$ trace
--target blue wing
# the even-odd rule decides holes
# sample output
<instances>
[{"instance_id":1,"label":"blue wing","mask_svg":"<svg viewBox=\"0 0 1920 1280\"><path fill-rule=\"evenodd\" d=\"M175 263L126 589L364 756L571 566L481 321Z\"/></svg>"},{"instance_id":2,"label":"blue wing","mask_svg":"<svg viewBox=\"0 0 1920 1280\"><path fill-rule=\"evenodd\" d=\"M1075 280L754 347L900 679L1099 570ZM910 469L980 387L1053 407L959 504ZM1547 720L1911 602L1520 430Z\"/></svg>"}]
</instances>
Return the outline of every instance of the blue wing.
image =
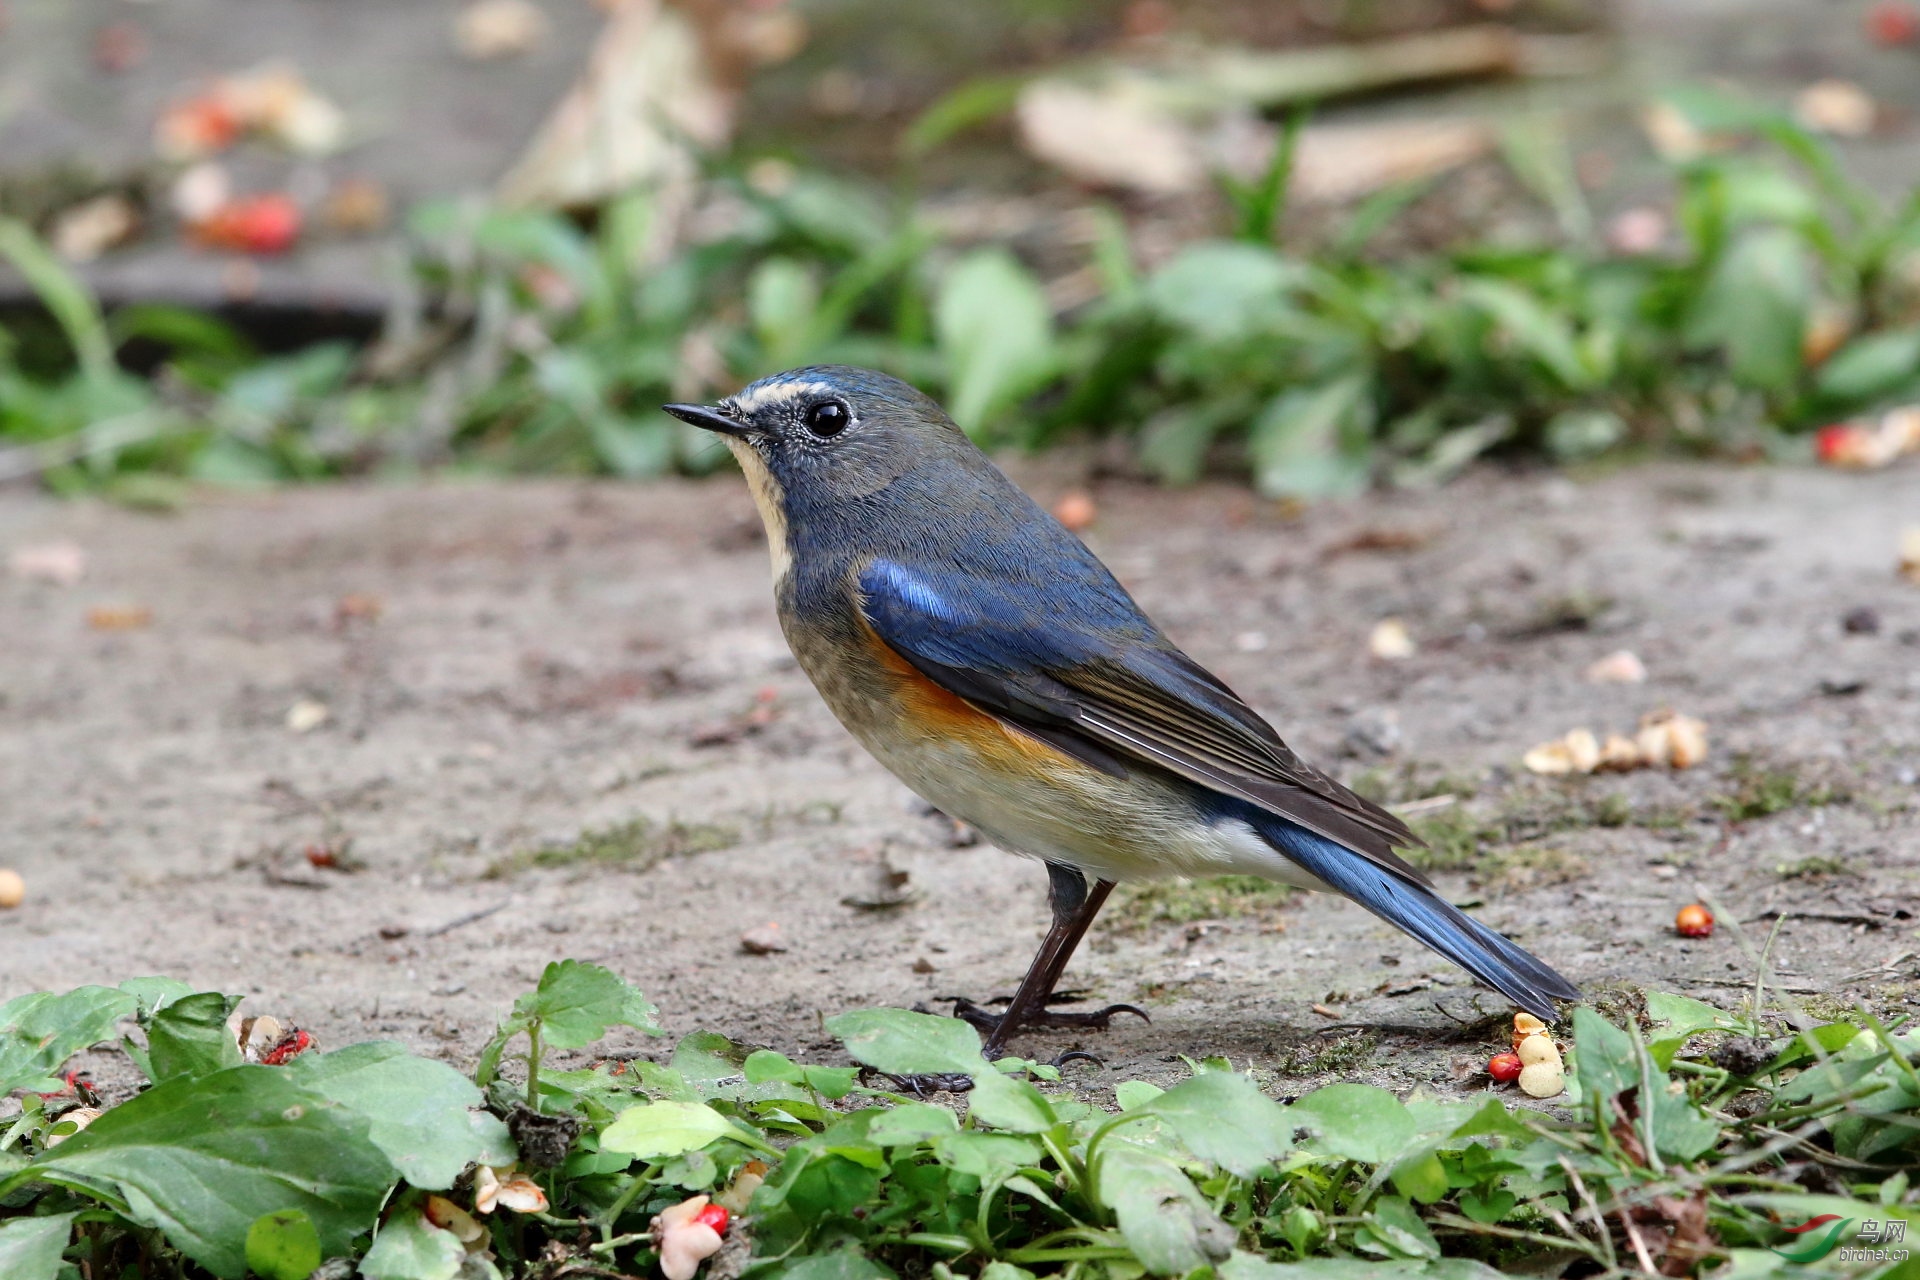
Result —
<instances>
[{"instance_id":1,"label":"blue wing","mask_svg":"<svg viewBox=\"0 0 1920 1280\"><path fill-rule=\"evenodd\" d=\"M936 579L881 558L859 574L862 613L881 639L929 678L993 714L1056 743L1083 745L1082 757L1123 770L1129 762L1151 765L1257 805L1355 851L1401 877L1423 885L1427 879L1392 850L1421 844L1399 819L1351 792L1295 755L1263 720L1221 682L1169 643L1111 577L1090 558L1057 567L1071 582L1033 580L1016 565L990 576L943 568ZM1074 616L1059 616L1057 601L1074 599Z\"/></svg>"},{"instance_id":2,"label":"blue wing","mask_svg":"<svg viewBox=\"0 0 1920 1280\"><path fill-rule=\"evenodd\" d=\"M1211 790L1210 813L1244 820L1279 852L1541 1017L1552 1017L1552 1001L1579 997L1577 988L1541 961L1441 898L1423 875L1393 853L1393 847L1419 844L1401 821L1299 760L1264 721L1218 680L1170 644L1096 562L1065 568L1082 575L1071 620L1047 605L1062 598L1061 584L1030 581L1015 571L989 577L942 568L937 581L880 559L858 576L863 616L885 642L928 678L995 715L1094 764L1121 773L1142 763L1171 771Z\"/></svg>"}]
</instances>

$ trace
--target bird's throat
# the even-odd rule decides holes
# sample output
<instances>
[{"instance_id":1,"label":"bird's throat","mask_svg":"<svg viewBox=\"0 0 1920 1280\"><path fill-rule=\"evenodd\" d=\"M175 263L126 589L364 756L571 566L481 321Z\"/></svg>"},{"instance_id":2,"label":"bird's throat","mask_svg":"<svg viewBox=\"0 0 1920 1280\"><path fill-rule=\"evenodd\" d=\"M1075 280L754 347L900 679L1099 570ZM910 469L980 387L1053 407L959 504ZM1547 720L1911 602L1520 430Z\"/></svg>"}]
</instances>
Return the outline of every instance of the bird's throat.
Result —
<instances>
[{"instance_id":1,"label":"bird's throat","mask_svg":"<svg viewBox=\"0 0 1920 1280\"><path fill-rule=\"evenodd\" d=\"M757 450L748 441L734 437L722 437L741 467L766 531L769 547L773 580L777 587L789 574L793 565L782 489Z\"/></svg>"}]
</instances>

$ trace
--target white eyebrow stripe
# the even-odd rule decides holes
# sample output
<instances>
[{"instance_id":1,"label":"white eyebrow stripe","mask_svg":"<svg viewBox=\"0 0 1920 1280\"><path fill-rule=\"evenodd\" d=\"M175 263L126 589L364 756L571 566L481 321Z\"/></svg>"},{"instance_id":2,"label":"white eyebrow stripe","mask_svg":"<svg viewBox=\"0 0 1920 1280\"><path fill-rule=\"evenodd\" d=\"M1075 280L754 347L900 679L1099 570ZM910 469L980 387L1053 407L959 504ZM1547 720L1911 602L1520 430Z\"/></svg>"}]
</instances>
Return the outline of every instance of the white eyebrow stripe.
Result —
<instances>
[{"instance_id":1,"label":"white eyebrow stripe","mask_svg":"<svg viewBox=\"0 0 1920 1280\"><path fill-rule=\"evenodd\" d=\"M772 404L785 403L808 396L831 394L834 389L831 385L821 382L810 381L793 383L778 383L750 390L730 398L739 412L751 414Z\"/></svg>"}]
</instances>

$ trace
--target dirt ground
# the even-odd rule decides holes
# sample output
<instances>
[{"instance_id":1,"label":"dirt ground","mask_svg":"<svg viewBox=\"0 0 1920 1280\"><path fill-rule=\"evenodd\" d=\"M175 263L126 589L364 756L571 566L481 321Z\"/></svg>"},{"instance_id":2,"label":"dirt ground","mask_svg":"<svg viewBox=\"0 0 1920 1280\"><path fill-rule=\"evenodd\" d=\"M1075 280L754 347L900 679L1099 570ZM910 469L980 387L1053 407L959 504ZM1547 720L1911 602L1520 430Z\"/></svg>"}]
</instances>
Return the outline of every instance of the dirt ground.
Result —
<instances>
[{"instance_id":1,"label":"dirt ground","mask_svg":"<svg viewBox=\"0 0 1920 1280\"><path fill-rule=\"evenodd\" d=\"M737 476L699 484L455 483L208 496L172 516L0 493L0 553L67 540L87 552L87 576L70 587L0 576L0 862L25 874L27 903L0 915L0 997L159 972L235 993L330 1043L391 1036L466 1066L498 1017L548 961L569 955L612 966L655 998L672 1034L707 1028L799 1055L837 1059L820 1018L847 1008L1009 992L1045 923L1042 869L983 845L963 846L840 730L788 656L773 617L764 546ZM1286 511L1227 486L1178 493L1102 484L1091 542L1170 632L1320 762L1409 798L1453 854L1441 886L1596 993L1655 986L1730 1006L1752 994L1755 948L1785 912L1771 958L1776 985L1821 1009L1834 997L1909 1006L1920 992L1920 590L1894 573L1899 526L1920 522L1920 470L1872 474L1659 466L1587 478L1485 471L1443 490ZM1115 1072L1071 1067L1081 1085L1178 1072L1177 1055L1224 1055L1305 1083L1329 1073L1459 1091L1489 1041L1459 1028L1503 1003L1356 907L1319 896L1274 903L1179 891L1119 902L1068 973L1103 1000L1140 1001L1154 1017L1101 1035L1034 1034L1021 1047L1040 1055L1084 1043ZM1630 732L1642 713L1665 705L1706 720L1713 749L1700 769L1547 782L1518 769L1526 747L1577 726ZM1674 936L1673 912L1701 893L1735 923L1702 942ZM1420 648L1402 662L1370 657L1368 631L1386 616L1403 618ZM1587 665L1623 647L1645 660L1645 684L1590 684ZM150 626L101 631L87 617L98 607L152 609ZM1049 501L1073 478L1057 463L1020 475ZM747 954L739 936L773 923L785 952ZM626 1035L611 1047L661 1056L669 1044ZM297 733L290 711L322 705L327 721ZM314 868L309 848L361 869Z\"/></svg>"}]
</instances>

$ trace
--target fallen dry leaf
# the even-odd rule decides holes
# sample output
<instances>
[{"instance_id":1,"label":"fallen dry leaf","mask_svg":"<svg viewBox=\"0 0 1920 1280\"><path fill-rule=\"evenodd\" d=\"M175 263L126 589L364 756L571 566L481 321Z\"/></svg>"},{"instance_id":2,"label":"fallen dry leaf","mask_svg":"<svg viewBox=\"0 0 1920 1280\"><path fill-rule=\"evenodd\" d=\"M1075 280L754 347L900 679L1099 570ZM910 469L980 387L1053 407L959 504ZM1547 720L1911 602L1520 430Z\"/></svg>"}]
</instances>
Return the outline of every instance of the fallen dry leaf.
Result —
<instances>
[{"instance_id":1,"label":"fallen dry leaf","mask_svg":"<svg viewBox=\"0 0 1920 1280\"><path fill-rule=\"evenodd\" d=\"M1121 80L1097 87L1041 79L1030 84L1019 94L1015 115L1023 144L1032 155L1084 183L1161 194L1175 194L1198 190L1206 181L1206 168L1195 134L1171 113L1135 92L1133 82Z\"/></svg>"},{"instance_id":2,"label":"fallen dry leaf","mask_svg":"<svg viewBox=\"0 0 1920 1280\"><path fill-rule=\"evenodd\" d=\"M153 618L152 609L143 605L113 606L102 605L90 608L86 615L87 625L94 630L105 631L122 631L143 629L151 625Z\"/></svg>"},{"instance_id":3,"label":"fallen dry leaf","mask_svg":"<svg viewBox=\"0 0 1920 1280\"><path fill-rule=\"evenodd\" d=\"M103 1114L101 1109L82 1105L60 1114L53 1128L57 1130L70 1123L75 1127L69 1132L49 1131L44 1142L47 1147L55 1146L85 1129Z\"/></svg>"},{"instance_id":4,"label":"fallen dry leaf","mask_svg":"<svg viewBox=\"0 0 1920 1280\"><path fill-rule=\"evenodd\" d=\"M1593 663L1586 669L1585 677L1590 683L1643 683L1647 678L1647 671L1638 656L1629 650L1622 649L1609 654Z\"/></svg>"},{"instance_id":5,"label":"fallen dry leaf","mask_svg":"<svg viewBox=\"0 0 1920 1280\"><path fill-rule=\"evenodd\" d=\"M1464 118L1433 118L1402 121L1312 125L1300 132L1288 197L1319 203L1340 203L1355 200L1392 186L1419 181L1449 171L1491 152L1497 143L1497 129L1486 121ZM1262 152L1261 165L1271 153L1270 145Z\"/></svg>"},{"instance_id":6,"label":"fallen dry leaf","mask_svg":"<svg viewBox=\"0 0 1920 1280\"><path fill-rule=\"evenodd\" d=\"M330 708L324 703L311 699L300 699L288 708L285 718L286 726L291 732L305 734L327 723L331 717Z\"/></svg>"},{"instance_id":7,"label":"fallen dry leaf","mask_svg":"<svg viewBox=\"0 0 1920 1280\"><path fill-rule=\"evenodd\" d=\"M63 541L19 547L9 555L9 569L16 576L29 581L43 582L61 586L72 586L84 576L87 564L87 553L76 543Z\"/></svg>"},{"instance_id":8,"label":"fallen dry leaf","mask_svg":"<svg viewBox=\"0 0 1920 1280\"><path fill-rule=\"evenodd\" d=\"M70 262L83 263L95 260L107 250L130 239L139 227L138 214L131 202L120 193L106 193L68 208L58 215L51 228L50 241L56 252Z\"/></svg>"},{"instance_id":9,"label":"fallen dry leaf","mask_svg":"<svg viewBox=\"0 0 1920 1280\"><path fill-rule=\"evenodd\" d=\"M1375 624L1369 636L1369 651L1375 658L1390 661L1403 660L1412 656L1416 651L1417 646L1404 622L1400 618L1389 617Z\"/></svg>"},{"instance_id":10,"label":"fallen dry leaf","mask_svg":"<svg viewBox=\"0 0 1920 1280\"><path fill-rule=\"evenodd\" d=\"M545 13L529 0L479 0L460 12L455 25L455 45L463 56L476 61L487 61L525 53L538 46L547 35L549 23Z\"/></svg>"},{"instance_id":11,"label":"fallen dry leaf","mask_svg":"<svg viewBox=\"0 0 1920 1280\"><path fill-rule=\"evenodd\" d=\"M782 953L789 949L781 936L777 922L769 922L745 931L740 935L741 949L748 954L759 955Z\"/></svg>"},{"instance_id":12,"label":"fallen dry leaf","mask_svg":"<svg viewBox=\"0 0 1920 1280\"><path fill-rule=\"evenodd\" d=\"M709 1202L709 1196L699 1195L662 1211L651 1221L650 1230L660 1256L659 1263L666 1280L691 1280L702 1261L718 1252L722 1246L722 1237L712 1227L697 1219Z\"/></svg>"},{"instance_id":13,"label":"fallen dry leaf","mask_svg":"<svg viewBox=\"0 0 1920 1280\"><path fill-rule=\"evenodd\" d=\"M1824 79L1808 86L1795 95L1793 109L1797 121L1810 130L1843 137L1861 137L1872 131L1876 116L1876 107L1869 95L1855 82L1837 79Z\"/></svg>"}]
</instances>

